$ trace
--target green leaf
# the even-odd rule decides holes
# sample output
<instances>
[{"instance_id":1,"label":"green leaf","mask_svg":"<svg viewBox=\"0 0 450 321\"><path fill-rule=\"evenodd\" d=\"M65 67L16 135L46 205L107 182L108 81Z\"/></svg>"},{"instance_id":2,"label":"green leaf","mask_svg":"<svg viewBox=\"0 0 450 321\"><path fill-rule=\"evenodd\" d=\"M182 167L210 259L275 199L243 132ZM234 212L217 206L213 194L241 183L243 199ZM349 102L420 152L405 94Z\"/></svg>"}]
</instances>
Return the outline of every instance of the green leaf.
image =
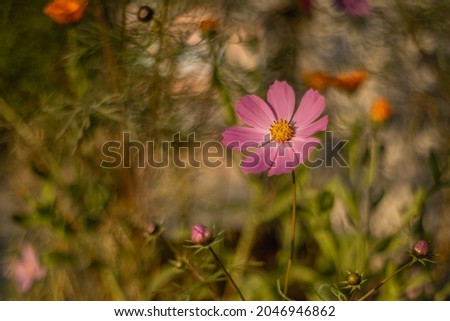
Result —
<instances>
[{"instance_id":1,"label":"green leaf","mask_svg":"<svg viewBox=\"0 0 450 321\"><path fill-rule=\"evenodd\" d=\"M416 218L423 213L426 199L426 194L424 190L420 188L415 192L414 199L411 206L406 212L403 216L402 221L402 226L406 226L407 225Z\"/></svg>"},{"instance_id":2,"label":"green leaf","mask_svg":"<svg viewBox=\"0 0 450 321\"><path fill-rule=\"evenodd\" d=\"M338 251L336 247L337 242L336 241L333 235L330 231L325 230L322 230L318 231L314 231L313 235L317 242L321 250L323 257L335 264L335 267L339 265Z\"/></svg>"},{"instance_id":3,"label":"green leaf","mask_svg":"<svg viewBox=\"0 0 450 321\"><path fill-rule=\"evenodd\" d=\"M330 210L334 204L334 194L328 191L324 191L318 196L318 200L320 211L322 212Z\"/></svg>"}]
</instances>

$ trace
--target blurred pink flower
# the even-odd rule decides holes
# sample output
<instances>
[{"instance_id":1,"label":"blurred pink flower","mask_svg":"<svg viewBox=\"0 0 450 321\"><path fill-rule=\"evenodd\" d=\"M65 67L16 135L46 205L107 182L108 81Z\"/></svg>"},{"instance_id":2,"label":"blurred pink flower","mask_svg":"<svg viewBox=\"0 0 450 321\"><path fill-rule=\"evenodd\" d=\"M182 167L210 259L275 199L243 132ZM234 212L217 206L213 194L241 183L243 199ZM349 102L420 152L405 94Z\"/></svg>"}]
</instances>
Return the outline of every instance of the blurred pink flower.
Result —
<instances>
[{"instance_id":1,"label":"blurred pink flower","mask_svg":"<svg viewBox=\"0 0 450 321\"><path fill-rule=\"evenodd\" d=\"M305 93L295 113L295 95L293 89L284 81L276 81L270 87L267 94L267 102L255 95L248 95L241 98L236 104L236 112L240 120L252 127L245 127L237 126L226 129L223 134L223 143L229 148L246 152L247 156L241 163L242 170L246 173L258 173L268 170L269 176L292 172L300 164L307 160L308 155L313 147L320 142L319 138L310 137L317 132L326 130L328 122L328 116L316 120L323 112L325 105L324 97L315 90L311 89Z\"/></svg>"},{"instance_id":2,"label":"blurred pink flower","mask_svg":"<svg viewBox=\"0 0 450 321\"><path fill-rule=\"evenodd\" d=\"M348 15L353 17L362 16L367 16L369 13L369 9L368 5L367 0L334 0L334 4L341 9L345 11Z\"/></svg>"},{"instance_id":3,"label":"blurred pink flower","mask_svg":"<svg viewBox=\"0 0 450 321\"><path fill-rule=\"evenodd\" d=\"M28 291L31 287L34 280L37 280L42 278L46 275L46 271L40 264L34 249L29 243L24 243L21 248L21 254L20 258L12 262L9 267L7 274L10 277L15 281L19 291L23 293Z\"/></svg>"}]
</instances>

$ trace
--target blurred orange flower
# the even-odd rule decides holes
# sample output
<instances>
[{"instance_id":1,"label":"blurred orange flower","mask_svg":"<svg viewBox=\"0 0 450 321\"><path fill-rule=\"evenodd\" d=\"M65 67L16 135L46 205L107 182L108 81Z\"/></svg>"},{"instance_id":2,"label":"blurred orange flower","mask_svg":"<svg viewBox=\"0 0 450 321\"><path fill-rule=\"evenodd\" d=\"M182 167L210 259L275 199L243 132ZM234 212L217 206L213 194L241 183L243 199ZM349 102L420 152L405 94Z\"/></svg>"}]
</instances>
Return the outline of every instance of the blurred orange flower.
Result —
<instances>
[{"instance_id":1,"label":"blurred orange flower","mask_svg":"<svg viewBox=\"0 0 450 321\"><path fill-rule=\"evenodd\" d=\"M54 21L60 24L68 24L78 22L83 17L88 1L89 0L54 0L46 5L43 11L49 17Z\"/></svg>"},{"instance_id":2,"label":"blurred orange flower","mask_svg":"<svg viewBox=\"0 0 450 321\"><path fill-rule=\"evenodd\" d=\"M208 33L212 32L216 29L217 25L217 21L209 19L205 19L200 22L200 28L203 32Z\"/></svg>"},{"instance_id":3,"label":"blurred orange flower","mask_svg":"<svg viewBox=\"0 0 450 321\"><path fill-rule=\"evenodd\" d=\"M362 70L358 70L353 72L341 74L334 78L331 84L333 87L343 89L343 90L354 91L365 81L368 76L366 72Z\"/></svg>"},{"instance_id":4,"label":"blurred orange flower","mask_svg":"<svg viewBox=\"0 0 450 321\"><path fill-rule=\"evenodd\" d=\"M333 79L329 76L320 71L316 71L316 72L307 73L303 75L303 79L304 79L308 87L315 89L320 91L328 87Z\"/></svg>"},{"instance_id":5,"label":"blurred orange flower","mask_svg":"<svg viewBox=\"0 0 450 321\"><path fill-rule=\"evenodd\" d=\"M361 70L356 70L356 71L344 73L337 76L329 75L325 74L324 72L318 71L307 73L302 76L304 80L309 87L319 90L323 90L329 87L344 90L351 92L355 91L366 79L368 75L365 71Z\"/></svg>"},{"instance_id":6,"label":"blurred orange flower","mask_svg":"<svg viewBox=\"0 0 450 321\"><path fill-rule=\"evenodd\" d=\"M378 98L373 104L371 109L370 116L370 117L373 122L377 122L380 123L385 121L389 119L392 114L392 109L388 101L384 98Z\"/></svg>"}]
</instances>

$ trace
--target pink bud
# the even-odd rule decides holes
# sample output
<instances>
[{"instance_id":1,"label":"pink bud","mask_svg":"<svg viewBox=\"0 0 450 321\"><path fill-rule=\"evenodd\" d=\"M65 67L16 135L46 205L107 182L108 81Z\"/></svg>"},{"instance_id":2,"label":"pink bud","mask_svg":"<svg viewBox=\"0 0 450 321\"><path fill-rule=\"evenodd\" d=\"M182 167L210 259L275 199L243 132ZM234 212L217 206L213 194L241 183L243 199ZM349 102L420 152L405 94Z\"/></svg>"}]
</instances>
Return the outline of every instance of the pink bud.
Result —
<instances>
[{"instance_id":1,"label":"pink bud","mask_svg":"<svg viewBox=\"0 0 450 321\"><path fill-rule=\"evenodd\" d=\"M419 240L414 243L412 247L412 252L415 257L419 258L423 258L429 254L429 243L423 240Z\"/></svg>"},{"instance_id":2,"label":"pink bud","mask_svg":"<svg viewBox=\"0 0 450 321\"><path fill-rule=\"evenodd\" d=\"M211 231L204 225L202 224L200 225L194 225L192 228L191 235L191 239L193 243L200 244L205 244L211 239L212 235Z\"/></svg>"}]
</instances>

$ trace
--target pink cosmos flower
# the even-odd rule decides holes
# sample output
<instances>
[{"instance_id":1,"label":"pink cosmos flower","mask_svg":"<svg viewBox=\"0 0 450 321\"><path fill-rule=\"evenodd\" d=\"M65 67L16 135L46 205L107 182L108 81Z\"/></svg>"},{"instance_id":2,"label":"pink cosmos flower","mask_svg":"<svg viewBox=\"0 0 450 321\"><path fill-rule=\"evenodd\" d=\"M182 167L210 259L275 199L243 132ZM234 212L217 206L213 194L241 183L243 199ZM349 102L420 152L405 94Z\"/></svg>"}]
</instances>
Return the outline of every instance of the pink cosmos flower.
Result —
<instances>
[{"instance_id":1,"label":"pink cosmos flower","mask_svg":"<svg viewBox=\"0 0 450 321\"><path fill-rule=\"evenodd\" d=\"M243 97L237 102L236 111L239 118L251 127L236 126L226 129L223 134L223 142L227 147L245 152L247 156L241 163L241 167L245 173L259 173L267 170L269 176L292 172L300 163L304 163L312 149L321 141L317 137L310 137L317 132L326 130L328 122L328 116L317 119L323 112L325 105L324 97L315 90L311 89L305 93L297 109L294 114L295 102L295 95L293 89L284 81L276 81L270 87L267 94L267 102L255 95L248 95Z\"/></svg>"},{"instance_id":2,"label":"pink cosmos flower","mask_svg":"<svg viewBox=\"0 0 450 321\"><path fill-rule=\"evenodd\" d=\"M21 258L11 263L7 272L7 275L11 277L15 281L19 291L23 293L28 291L31 287L34 280L43 278L46 274L46 270L41 266L39 262L36 254L33 247L28 243L24 243L21 248Z\"/></svg>"},{"instance_id":3,"label":"pink cosmos flower","mask_svg":"<svg viewBox=\"0 0 450 321\"><path fill-rule=\"evenodd\" d=\"M368 5L367 0L334 0L334 4L341 9L345 11L349 16L353 17L362 16L360 17L369 15L369 9Z\"/></svg>"}]
</instances>

